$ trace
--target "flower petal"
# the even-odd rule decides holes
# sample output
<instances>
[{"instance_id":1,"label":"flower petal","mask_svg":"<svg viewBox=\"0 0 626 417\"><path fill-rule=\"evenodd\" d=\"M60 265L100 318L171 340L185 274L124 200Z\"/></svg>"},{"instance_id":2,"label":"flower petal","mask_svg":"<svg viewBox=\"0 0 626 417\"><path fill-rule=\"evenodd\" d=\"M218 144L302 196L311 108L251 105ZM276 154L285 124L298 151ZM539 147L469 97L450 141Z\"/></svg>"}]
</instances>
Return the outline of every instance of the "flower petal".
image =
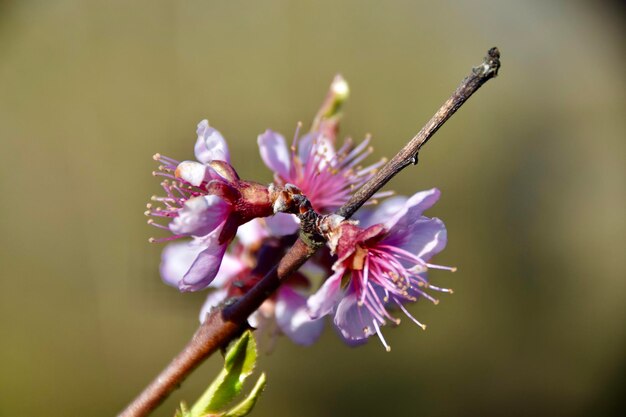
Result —
<instances>
[{"instance_id":1,"label":"flower petal","mask_svg":"<svg viewBox=\"0 0 626 417\"><path fill-rule=\"evenodd\" d=\"M363 343L371 336L376 333L373 324L375 320L367 308L358 305L357 293L352 291L342 299L337 308L334 320L335 325L346 342L352 345ZM378 322L379 326L384 323Z\"/></svg>"},{"instance_id":2,"label":"flower petal","mask_svg":"<svg viewBox=\"0 0 626 417\"><path fill-rule=\"evenodd\" d=\"M179 283L179 290L184 292L191 291L195 291L203 289L210 285L220 269L221 262L229 242L219 245L217 238L217 233L206 241L206 249L200 252L187 272Z\"/></svg>"},{"instance_id":3,"label":"flower petal","mask_svg":"<svg viewBox=\"0 0 626 417\"><path fill-rule=\"evenodd\" d=\"M341 290L341 281L345 271L344 269L340 269L327 279L326 280L316 293L309 297L307 301L307 310L309 315L313 320L329 314L335 309L343 294Z\"/></svg>"},{"instance_id":4,"label":"flower petal","mask_svg":"<svg viewBox=\"0 0 626 417\"><path fill-rule=\"evenodd\" d=\"M209 181L211 178L210 172L207 166L198 162L192 161L182 161L177 167L175 172L175 176L195 186L199 186L205 181Z\"/></svg>"},{"instance_id":5,"label":"flower petal","mask_svg":"<svg viewBox=\"0 0 626 417\"><path fill-rule=\"evenodd\" d=\"M447 242L447 232L444 224L439 218L433 218L421 217L412 223L404 226L402 228L398 227L399 223L393 230L381 243L387 244L401 248L419 257L424 261L428 261L432 257L444 249Z\"/></svg>"},{"instance_id":6,"label":"flower petal","mask_svg":"<svg viewBox=\"0 0 626 417\"><path fill-rule=\"evenodd\" d=\"M258 136L258 144L260 151L261 157L268 168L274 171L285 179L289 178L291 163L291 155L283 136L270 130L265 130L267 131Z\"/></svg>"},{"instance_id":7,"label":"flower petal","mask_svg":"<svg viewBox=\"0 0 626 417\"><path fill-rule=\"evenodd\" d=\"M353 218L359 221L359 227L366 228L375 224L383 224L393 217L393 215L400 211L406 203L409 198L405 196L395 196L386 199L381 203L372 209L367 208L359 210Z\"/></svg>"},{"instance_id":8,"label":"flower petal","mask_svg":"<svg viewBox=\"0 0 626 417\"><path fill-rule=\"evenodd\" d=\"M197 256L204 248L192 242L176 242L167 245L163 250L161 256L160 273L162 278L165 283L171 286L177 287L180 281L193 263Z\"/></svg>"},{"instance_id":9,"label":"flower petal","mask_svg":"<svg viewBox=\"0 0 626 417\"><path fill-rule=\"evenodd\" d=\"M211 310L211 309L216 307L227 298L227 289L218 289L210 292L207 298L200 311L199 318L200 322L204 323L207 315Z\"/></svg>"},{"instance_id":10,"label":"flower petal","mask_svg":"<svg viewBox=\"0 0 626 417\"><path fill-rule=\"evenodd\" d=\"M299 219L295 215L287 213L277 213L273 216L265 218L265 221L271 235L277 237L290 235L295 233L299 230L300 223Z\"/></svg>"},{"instance_id":11,"label":"flower petal","mask_svg":"<svg viewBox=\"0 0 626 417\"><path fill-rule=\"evenodd\" d=\"M225 140L219 131L209 126L208 120L205 119L200 122L197 127L197 132L198 138L195 147L195 155L197 160L203 163L207 163L213 160L220 160L230 162L229 150Z\"/></svg>"},{"instance_id":12,"label":"flower petal","mask_svg":"<svg viewBox=\"0 0 626 417\"><path fill-rule=\"evenodd\" d=\"M419 192L410 197L398 211L388 220L384 224L387 229L391 231L395 227L405 228L411 223L420 218L425 210L433 206L439 198L441 192L436 188L420 192Z\"/></svg>"},{"instance_id":13,"label":"flower petal","mask_svg":"<svg viewBox=\"0 0 626 417\"><path fill-rule=\"evenodd\" d=\"M226 285L229 281L242 272L248 268L242 261L239 257L233 256L226 252L222 259L222 261L218 272L214 279L210 285L212 287L218 288Z\"/></svg>"},{"instance_id":14,"label":"flower petal","mask_svg":"<svg viewBox=\"0 0 626 417\"><path fill-rule=\"evenodd\" d=\"M231 207L219 197L212 195L195 197L186 201L182 209L178 210L178 216L173 219L169 225L169 229L176 234L198 236L205 236L218 228L226 219L230 211Z\"/></svg>"},{"instance_id":15,"label":"flower petal","mask_svg":"<svg viewBox=\"0 0 626 417\"><path fill-rule=\"evenodd\" d=\"M298 344L308 346L315 342L319 337L323 331L324 323L322 319L312 320L307 312L306 303L306 298L299 294L288 286L282 286L279 291L276 303L276 321L282 332L288 336L293 341Z\"/></svg>"},{"instance_id":16,"label":"flower petal","mask_svg":"<svg viewBox=\"0 0 626 417\"><path fill-rule=\"evenodd\" d=\"M260 218L256 218L238 227L236 235L239 240L243 245L247 247L260 245L263 239L268 236L268 232L264 226L263 222Z\"/></svg>"}]
</instances>

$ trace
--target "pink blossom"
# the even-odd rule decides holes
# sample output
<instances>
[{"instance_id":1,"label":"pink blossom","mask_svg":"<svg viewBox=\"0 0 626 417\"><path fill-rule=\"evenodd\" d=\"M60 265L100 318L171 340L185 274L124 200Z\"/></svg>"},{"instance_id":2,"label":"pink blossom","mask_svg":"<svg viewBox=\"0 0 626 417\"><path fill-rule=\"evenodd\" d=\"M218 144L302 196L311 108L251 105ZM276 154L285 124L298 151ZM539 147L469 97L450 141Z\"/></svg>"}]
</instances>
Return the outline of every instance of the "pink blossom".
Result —
<instances>
[{"instance_id":1,"label":"pink blossom","mask_svg":"<svg viewBox=\"0 0 626 417\"><path fill-rule=\"evenodd\" d=\"M258 252L264 241L272 238L272 232L267 226L266 219L255 219L240 227L237 233L237 241L231 248L230 253L226 253L220 269L211 287L215 288L208 296L200 312L200 321L203 322L209 311L230 298L242 296L263 277L256 268ZM288 336L294 342L301 345L310 345L318 339L324 327L323 319L311 319L307 310L307 297L300 293L302 288L309 286L308 280L302 273L298 275L281 287L275 295L267 299L261 306L248 320L251 326L258 328L270 329L277 325L281 332ZM193 257L193 254L181 252L177 256L179 262L184 262L188 259ZM162 271L166 269L173 269L172 260L164 258L162 265ZM193 247L188 247L187 251L193 251ZM262 258L257 262L263 262Z\"/></svg>"},{"instance_id":2,"label":"pink blossom","mask_svg":"<svg viewBox=\"0 0 626 417\"><path fill-rule=\"evenodd\" d=\"M368 146L369 137L355 147L349 138L340 149L335 149L334 138L317 131L311 132L301 137L296 133L292 145L288 147L284 137L275 131L268 130L257 137L261 156L267 167L274 171L275 184L283 186L289 183L298 187L318 212L327 213L339 207L347 202L354 188L359 186L366 182L385 161L380 161L364 168L360 164L373 150ZM381 197L390 193L379 193L376 197Z\"/></svg>"},{"instance_id":3,"label":"pink blossom","mask_svg":"<svg viewBox=\"0 0 626 417\"><path fill-rule=\"evenodd\" d=\"M234 238L238 227L254 218L268 216L273 214L268 188L258 183L241 180L229 162L230 157L226 142L218 131L208 125L208 121L204 120L198 124L197 133L198 137L194 148L197 161L186 161L180 162L158 154L153 158L162 164L154 175L163 176L164 180L161 184L165 193L161 198L156 196L151 199L162 205L158 206L149 203L147 215L165 220L167 224L160 224L150 218L149 223L172 233L169 237L150 240L154 242L163 242L187 237L192 239L186 257L190 252L194 255L191 263L178 263L187 265L187 269L180 274L177 280L177 286L182 291L196 291L207 287L217 275L228 245ZM166 257L174 253L172 248L163 253ZM168 282L172 279L164 277Z\"/></svg>"},{"instance_id":4,"label":"pink blossom","mask_svg":"<svg viewBox=\"0 0 626 417\"><path fill-rule=\"evenodd\" d=\"M364 229L351 222L342 222L338 228L329 234L329 244L339 257L333 266L334 273L308 301L309 314L315 319L329 314L334 314L334 323L343 338L350 344L364 343L370 335L377 334L385 347L389 348L379 328L389 321L396 325L400 321L389 313L389 308L397 307L419 326L425 328L423 324L416 320L405 308L405 304L413 302L422 297L436 303L436 299L426 292L427 289L445 292L452 291L431 285L426 278L427 268L454 269L428 263L430 258L445 248L446 242L446 229L441 219L424 217L421 213L432 206L437 200L440 193L436 188L413 195L410 199L397 198L381 206L369 219L377 222ZM350 277L346 284L341 285L345 277Z\"/></svg>"}]
</instances>

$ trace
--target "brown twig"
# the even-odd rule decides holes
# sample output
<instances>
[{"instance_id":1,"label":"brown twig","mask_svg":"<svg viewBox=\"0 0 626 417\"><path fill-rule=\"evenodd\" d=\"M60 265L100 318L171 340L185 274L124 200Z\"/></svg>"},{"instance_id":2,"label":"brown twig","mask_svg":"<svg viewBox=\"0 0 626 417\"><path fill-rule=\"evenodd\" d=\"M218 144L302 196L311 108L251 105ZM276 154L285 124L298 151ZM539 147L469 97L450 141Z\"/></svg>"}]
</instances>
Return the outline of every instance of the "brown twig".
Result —
<instances>
[{"instance_id":1,"label":"brown twig","mask_svg":"<svg viewBox=\"0 0 626 417\"><path fill-rule=\"evenodd\" d=\"M242 297L233 304L211 311L185 348L172 361L118 417L135 417L146 416L155 408L201 363L219 348L225 345L242 330L248 317L288 278L302 266L315 252L319 247L319 242L310 239L310 235L302 235L282 258L277 266L273 268L253 287ZM474 68L471 74L464 79L456 90L414 138L397 154L369 181L358 190L347 203L338 210L337 214L349 218L375 193L400 171L409 165L417 163L419 150L448 119L487 81L496 76L500 65L500 53L496 47L490 49L482 64Z\"/></svg>"}]
</instances>

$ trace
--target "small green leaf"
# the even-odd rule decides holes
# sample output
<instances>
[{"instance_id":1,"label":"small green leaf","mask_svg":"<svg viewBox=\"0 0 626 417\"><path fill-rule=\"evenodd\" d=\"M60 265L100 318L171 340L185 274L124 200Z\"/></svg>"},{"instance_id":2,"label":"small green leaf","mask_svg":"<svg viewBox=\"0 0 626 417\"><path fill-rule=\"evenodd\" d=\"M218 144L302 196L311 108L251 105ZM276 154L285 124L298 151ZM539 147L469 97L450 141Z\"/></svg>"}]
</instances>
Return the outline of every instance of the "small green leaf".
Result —
<instances>
[{"instance_id":1,"label":"small green leaf","mask_svg":"<svg viewBox=\"0 0 626 417\"><path fill-rule=\"evenodd\" d=\"M189 417L190 415L190 413L186 403L183 401L182 403L181 401L179 408L177 409L175 414L174 417Z\"/></svg>"},{"instance_id":2,"label":"small green leaf","mask_svg":"<svg viewBox=\"0 0 626 417\"><path fill-rule=\"evenodd\" d=\"M223 415L223 417L241 417L245 416L251 412L253 408L261 394L266 384L266 378L265 373L262 373L255 385L249 394L237 405Z\"/></svg>"},{"instance_id":3,"label":"small green leaf","mask_svg":"<svg viewBox=\"0 0 626 417\"><path fill-rule=\"evenodd\" d=\"M225 407L241 392L245 379L253 372L257 357L256 343L250 330L248 330L229 348L225 356L225 361L224 368L201 397L191 409L191 417L195 417L218 412Z\"/></svg>"},{"instance_id":4,"label":"small green leaf","mask_svg":"<svg viewBox=\"0 0 626 417\"><path fill-rule=\"evenodd\" d=\"M229 371L237 371L241 374L243 379L247 378L253 371L257 358L256 342L250 330L247 330L235 344L226 352L224 368Z\"/></svg>"}]
</instances>

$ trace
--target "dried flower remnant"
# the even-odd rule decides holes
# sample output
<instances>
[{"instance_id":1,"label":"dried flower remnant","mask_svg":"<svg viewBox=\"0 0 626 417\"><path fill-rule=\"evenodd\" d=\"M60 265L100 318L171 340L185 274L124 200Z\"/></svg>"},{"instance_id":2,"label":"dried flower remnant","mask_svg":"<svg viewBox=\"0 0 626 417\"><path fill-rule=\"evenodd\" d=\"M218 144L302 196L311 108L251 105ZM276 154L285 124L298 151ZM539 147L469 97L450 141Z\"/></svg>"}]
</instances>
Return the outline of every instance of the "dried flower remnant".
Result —
<instances>
[{"instance_id":1,"label":"dried flower remnant","mask_svg":"<svg viewBox=\"0 0 626 417\"><path fill-rule=\"evenodd\" d=\"M437 189L417 193L408 199L396 198L382 204L367 221L372 225L365 228L358 227L355 221L344 221L338 216L330 216L326 222L330 225L326 231L329 247L339 256L332 268L335 272L308 301L309 311L312 319L333 314L335 325L346 342L350 344L360 344L376 333L386 349L390 349L379 328L388 322L399 324L400 320L389 313L389 309L397 307L422 329L426 327L412 316L404 305L424 298L436 304L439 302L428 293L427 289L451 293L450 289L435 287L428 282L426 274L427 268L452 270L456 269L429 263L429 259L445 248L447 237L445 226L439 219L426 217L421 214L437 201L440 193Z\"/></svg>"}]
</instances>

